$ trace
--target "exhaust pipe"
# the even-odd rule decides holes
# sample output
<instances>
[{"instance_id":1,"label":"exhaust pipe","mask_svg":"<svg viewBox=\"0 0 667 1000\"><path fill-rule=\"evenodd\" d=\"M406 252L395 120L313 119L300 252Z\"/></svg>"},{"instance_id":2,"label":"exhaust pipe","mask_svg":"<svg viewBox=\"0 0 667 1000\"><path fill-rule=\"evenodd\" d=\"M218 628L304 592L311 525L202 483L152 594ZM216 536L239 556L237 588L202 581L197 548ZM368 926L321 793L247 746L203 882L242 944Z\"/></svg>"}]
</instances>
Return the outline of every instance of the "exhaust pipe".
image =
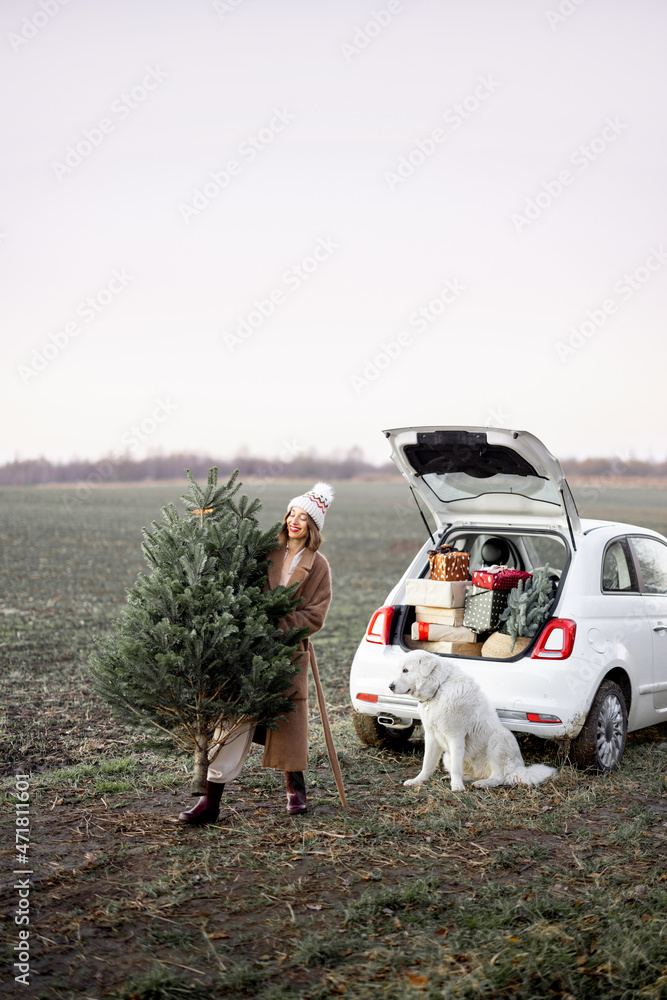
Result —
<instances>
[{"instance_id":1,"label":"exhaust pipe","mask_svg":"<svg viewBox=\"0 0 667 1000\"><path fill-rule=\"evenodd\" d=\"M389 728L396 729L406 729L413 725L413 720L400 718L389 714L383 714L376 716L378 723Z\"/></svg>"}]
</instances>

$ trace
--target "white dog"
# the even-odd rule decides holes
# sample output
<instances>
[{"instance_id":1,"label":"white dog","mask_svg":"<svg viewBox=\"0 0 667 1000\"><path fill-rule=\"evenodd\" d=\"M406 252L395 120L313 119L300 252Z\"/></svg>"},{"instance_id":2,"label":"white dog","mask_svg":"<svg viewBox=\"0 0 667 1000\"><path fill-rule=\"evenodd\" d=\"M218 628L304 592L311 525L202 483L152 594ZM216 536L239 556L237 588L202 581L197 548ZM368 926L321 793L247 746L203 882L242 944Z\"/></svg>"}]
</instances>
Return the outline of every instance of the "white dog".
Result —
<instances>
[{"instance_id":1,"label":"white dog","mask_svg":"<svg viewBox=\"0 0 667 1000\"><path fill-rule=\"evenodd\" d=\"M435 770L441 755L445 770L450 773L452 791L464 791L464 776L472 780L475 787L517 784L536 785L557 773L556 769L538 763L526 768L515 735L503 726L492 706L475 681L450 660L428 652L413 651L406 657L401 674L389 686L394 693L410 695L418 699L425 736L425 750L421 773L403 783L407 786L424 784Z\"/></svg>"}]
</instances>

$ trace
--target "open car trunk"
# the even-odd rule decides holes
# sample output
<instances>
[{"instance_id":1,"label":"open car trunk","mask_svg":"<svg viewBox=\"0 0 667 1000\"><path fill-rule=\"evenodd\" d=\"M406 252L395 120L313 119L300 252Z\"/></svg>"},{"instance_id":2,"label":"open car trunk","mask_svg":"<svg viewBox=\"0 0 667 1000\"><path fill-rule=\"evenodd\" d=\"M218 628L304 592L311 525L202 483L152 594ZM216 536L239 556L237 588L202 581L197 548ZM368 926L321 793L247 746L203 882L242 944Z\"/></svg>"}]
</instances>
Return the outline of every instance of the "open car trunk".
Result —
<instances>
[{"instance_id":1,"label":"open car trunk","mask_svg":"<svg viewBox=\"0 0 667 1000\"><path fill-rule=\"evenodd\" d=\"M411 487L431 512L439 529L459 524L495 526L509 528L520 526L559 532L570 537L574 549L581 526L575 503L559 462L537 438L527 432L498 428L462 427L413 427L384 431L391 444L393 460Z\"/></svg>"},{"instance_id":2,"label":"open car trunk","mask_svg":"<svg viewBox=\"0 0 667 1000\"><path fill-rule=\"evenodd\" d=\"M444 539L458 550L470 553L470 573L494 563L501 563L509 568L533 573L539 568L548 567L548 576L551 583L550 597L551 601L550 618L555 615L560 588L571 558L570 540L561 533L542 530L500 529L478 526L459 525L447 532ZM413 625L417 620L419 607L411 604L405 604L398 613L395 628L395 640L405 649L423 648L412 634ZM454 649L445 651L447 655L476 656L480 655L479 643L483 643L498 628L491 628L478 634L478 645L470 644L470 650L463 641ZM423 579L429 578L429 562L425 559L421 573ZM530 655L531 642L529 646L513 655ZM432 615L425 618L439 620L439 615ZM539 635L539 628L533 640ZM433 652L440 651L434 647Z\"/></svg>"},{"instance_id":3,"label":"open car trunk","mask_svg":"<svg viewBox=\"0 0 667 1000\"><path fill-rule=\"evenodd\" d=\"M560 464L539 439L527 432L501 428L428 426L392 429L384 432L391 444L392 458L417 497L432 513L441 543L445 541L470 554L468 583L474 571L498 565L533 573L538 567L548 565L552 589L551 616L556 610L560 581L581 534L580 518ZM410 634L416 618L427 624L448 624L447 616L424 617L434 608L406 603L396 623L395 639L405 648L427 648L450 655L480 656L482 642L498 629L497 615L502 608L502 594L490 599L468 590L462 641L443 639L443 650ZM479 629L488 620L497 622L484 633ZM422 578L428 576L428 562L423 563ZM473 607L485 609L476 619ZM479 635L477 643L469 642L472 633Z\"/></svg>"}]
</instances>

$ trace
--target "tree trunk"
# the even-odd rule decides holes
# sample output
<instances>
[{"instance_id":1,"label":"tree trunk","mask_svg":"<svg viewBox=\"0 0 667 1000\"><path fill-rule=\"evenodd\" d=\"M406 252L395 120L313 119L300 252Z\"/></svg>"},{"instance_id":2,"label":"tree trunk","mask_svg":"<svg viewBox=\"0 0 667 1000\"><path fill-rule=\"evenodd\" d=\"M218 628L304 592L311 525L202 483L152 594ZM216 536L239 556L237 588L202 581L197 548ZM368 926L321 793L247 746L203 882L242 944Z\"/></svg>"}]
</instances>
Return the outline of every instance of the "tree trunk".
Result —
<instances>
[{"instance_id":1,"label":"tree trunk","mask_svg":"<svg viewBox=\"0 0 667 1000\"><path fill-rule=\"evenodd\" d=\"M206 786L208 767L208 748L206 734L199 734L194 756L194 767L191 785L191 794L200 796L206 794Z\"/></svg>"}]
</instances>

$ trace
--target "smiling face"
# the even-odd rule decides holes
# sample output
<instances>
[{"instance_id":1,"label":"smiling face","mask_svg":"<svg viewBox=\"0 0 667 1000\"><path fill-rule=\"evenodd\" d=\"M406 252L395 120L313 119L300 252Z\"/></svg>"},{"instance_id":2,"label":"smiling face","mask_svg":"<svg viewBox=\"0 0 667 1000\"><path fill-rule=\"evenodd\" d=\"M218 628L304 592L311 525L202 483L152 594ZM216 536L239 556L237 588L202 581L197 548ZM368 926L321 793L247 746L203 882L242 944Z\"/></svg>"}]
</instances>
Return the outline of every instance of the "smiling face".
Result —
<instances>
[{"instance_id":1,"label":"smiling face","mask_svg":"<svg viewBox=\"0 0 667 1000\"><path fill-rule=\"evenodd\" d=\"M290 539L307 542L309 532L308 519L308 514L302 509L298 507L292 507L287 515L286 522L287 533Z\"/></svg>"}]
</instances>

